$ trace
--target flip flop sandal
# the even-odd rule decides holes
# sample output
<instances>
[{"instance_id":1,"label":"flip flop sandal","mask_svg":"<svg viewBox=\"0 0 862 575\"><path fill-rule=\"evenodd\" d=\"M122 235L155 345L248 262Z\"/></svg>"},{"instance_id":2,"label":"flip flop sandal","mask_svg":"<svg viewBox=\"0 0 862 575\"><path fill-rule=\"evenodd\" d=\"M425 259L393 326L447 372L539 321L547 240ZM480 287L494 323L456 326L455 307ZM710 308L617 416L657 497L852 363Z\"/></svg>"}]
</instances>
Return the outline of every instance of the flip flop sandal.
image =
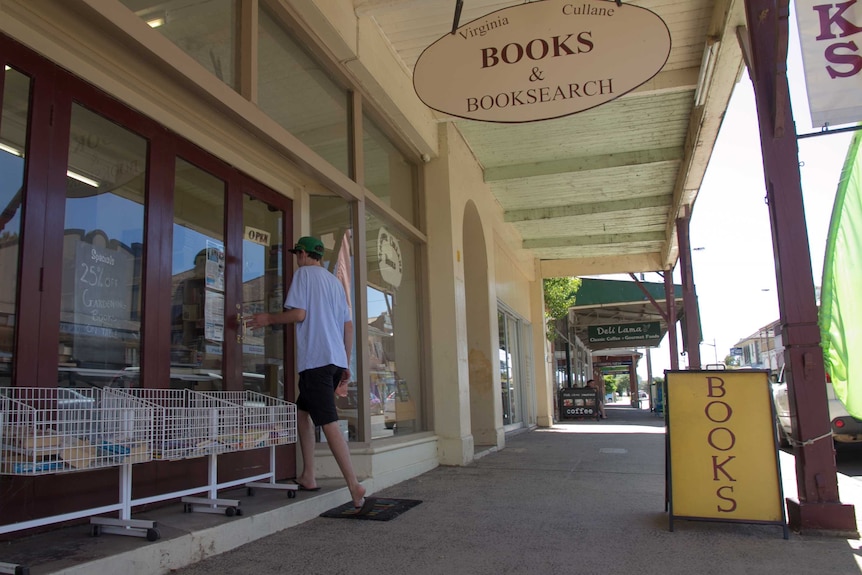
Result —
<instances>
[{"instance_id":1,"label":"flip flop sandal","mask_svg":"<svg viewBox=\"0 0 862 575\"><path fill-rule=\"evenodd\" d=\"M372 511L374 507L376 501L374 498L364 497L362 504L358 506L354 505L354 510L353 515L360 516L366 515Z\"/></svg>"}]
</instances>

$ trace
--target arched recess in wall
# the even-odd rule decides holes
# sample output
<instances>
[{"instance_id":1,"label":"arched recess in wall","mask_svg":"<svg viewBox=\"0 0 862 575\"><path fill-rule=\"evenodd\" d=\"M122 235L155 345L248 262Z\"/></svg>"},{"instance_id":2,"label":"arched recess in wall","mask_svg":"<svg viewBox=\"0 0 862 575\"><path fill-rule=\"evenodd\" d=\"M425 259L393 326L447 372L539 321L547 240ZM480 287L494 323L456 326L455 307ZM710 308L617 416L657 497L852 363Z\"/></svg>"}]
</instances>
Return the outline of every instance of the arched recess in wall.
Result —
<instances>
[{"instance_id":1,"label":"arched recess in wall","mask_svg":"<svg viewBox=\"0 0 862 575\"><path fill-rule=\"evenodd\" d=\"M488 256L482 223L477 207L471 200L465 206L463 225L463 242L469 374L471 421L471 430L477 450L496 445L497 437L494 421L495 405L500 399L494 387L494 369L499 369L499 362L493 354L491 319L494 312L491 308L489 295Z\"/></svg>"}]
</instances>

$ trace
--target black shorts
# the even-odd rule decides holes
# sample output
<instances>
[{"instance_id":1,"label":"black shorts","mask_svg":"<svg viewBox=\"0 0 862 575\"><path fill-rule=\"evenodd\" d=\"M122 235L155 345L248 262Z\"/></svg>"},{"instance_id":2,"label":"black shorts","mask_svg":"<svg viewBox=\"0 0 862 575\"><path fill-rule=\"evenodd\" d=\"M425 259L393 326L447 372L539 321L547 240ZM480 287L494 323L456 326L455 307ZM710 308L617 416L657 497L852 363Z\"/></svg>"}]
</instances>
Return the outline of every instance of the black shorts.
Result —
<instances>
[{"instance_id":1,"label":"black shorts","mask_svg":"<svg viewBox=\"0 0 862 575\"><path fill-rule=\"evenodd\" d=\"M299 373L299 394L296 401L296 408L309 413L313 422L316 426L322 426L339 420L335 404L335 390L339 383L344 369L331 364L326 366L309 369Z\"/></svg>"}]
</instances>

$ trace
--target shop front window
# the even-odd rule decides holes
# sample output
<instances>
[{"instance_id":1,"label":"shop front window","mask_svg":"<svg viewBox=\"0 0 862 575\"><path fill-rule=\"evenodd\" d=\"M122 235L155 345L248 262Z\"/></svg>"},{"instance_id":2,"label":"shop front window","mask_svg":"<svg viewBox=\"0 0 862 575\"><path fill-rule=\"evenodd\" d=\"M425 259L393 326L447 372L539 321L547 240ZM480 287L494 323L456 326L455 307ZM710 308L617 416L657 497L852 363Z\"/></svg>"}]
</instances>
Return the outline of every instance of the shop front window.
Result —
<instances>
[{"instance_id":1,"label":"shop front window","mask_svg":"<svg viewBox=\"0 0 862 575\"><path fill-rule=\"evenodd\" d=\"M366 218L367 270L367 314L370 386L369 403L372 439L423 431L420 335L421 331L417 263L417 246L405 236L386 224L382 219L368 212Z\"/></svg>"},{"instance_id":2,"label":"shop front window","mask_svg":"<svg viewBox=\"0 0 862 575\"><path fill-rule=\"evenodd\" d=\"M516 318L499 310L498 315L499 343L499 355L503 424L507 425L522 423L521 408L521 375L522 371L520 345L520 323Z\"/></svg>"},{"instance_id":3,"label":"shop front window","mask_svg":"<svg viewBox=\"0 0 862 575\"><path fill-rule=\"evenodd\" d=\"M236 22L236 0L172 0L166 1L144 0L121 0L121 2L149 25L170 40L210 72L230 87L237 89L235 66Z\"/></svg>"},{"instance_id":4,"label":"shop front window","mask_svg":"<svg viewBox=\"0 0 862 575\"><path fill-rule=\"evenodd\" d=\"M0 277L0 387L10 385L14 358L18 271L19 261L25 156L27 127L29 115L30 87L30 78L12 69L6 69L5 74L4 90L2 96L2 115L0 119L0 211L0 270L4 270Z\"/></svg>"},{"instance_id":5,"label":"shop front window","mask_svg":"<svg viewBox=\"0 0 862 575\"><path fill-rule=\"evenodd\" d=\"M171 385L203 391L222 389L222 354L224 338L225 249L224 244L225 199L226 187L224 181L179 158L176 163L172 257L171 352Z\"/></svg>"},{"instance_id":6,"label":"shop front window","mask_svg":"<svg viewBox=\"0 0 862 575\"><path fill-rule=\"evenodd\" d=\"M74 103L72 113L66 189L59 348L58 352L59 386L105 385L115 377L140 366L141 318L141 274L144 251L144 217L147 147L147 140Z\"/></svg>"},{"instance_id":7,"label":"shop front window","mask_svg":"<svg viewBox=\"0 0 862 575\"><path fill-rule=\"evenodd\" d=\"M367 115L363 117L363 146L365 177L365 187L407 221L416 225L416 168L391 142Z\"/></svg>"},{"instance_id":8,"label":"shop front window","mask_svg":"<svg viewBox=\"0 0 862 575\"><path fill-rule=\"evenodd\" d=\"M323 67L315 61L303 47L291 37L284 27L262 5L259 13L258 82L258 105L267 115L329 163L344 174L349 176L348 93L334 82Z\"/></svg>"}]
</instances>

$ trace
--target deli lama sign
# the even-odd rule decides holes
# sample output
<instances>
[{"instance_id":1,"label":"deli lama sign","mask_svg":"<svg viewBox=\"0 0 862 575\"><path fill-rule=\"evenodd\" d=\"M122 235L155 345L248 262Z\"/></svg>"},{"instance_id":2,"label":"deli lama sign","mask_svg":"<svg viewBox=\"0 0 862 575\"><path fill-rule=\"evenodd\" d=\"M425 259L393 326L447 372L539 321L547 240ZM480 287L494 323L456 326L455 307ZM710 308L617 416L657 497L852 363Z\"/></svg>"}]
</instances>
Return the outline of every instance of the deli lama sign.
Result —
<instances>
[{"instance_id":1,"label":"deli lama sign","mask_svg":"<svg viewBox=\"0 0 862 575\"><path fill-rule=\"evenodd\" d=\"M664 21L652 11L626 3L619 5L613 0L572 1L542 0L499 10L460 26L455 33L442 37L421 54L414 68L414 87L419 98L431 108L450 115L475 120L506 123L529 122L566 116L607 103L633 90L655 76L666 63L671 47L670 33Z\"/></svg>"}]
</instances>

